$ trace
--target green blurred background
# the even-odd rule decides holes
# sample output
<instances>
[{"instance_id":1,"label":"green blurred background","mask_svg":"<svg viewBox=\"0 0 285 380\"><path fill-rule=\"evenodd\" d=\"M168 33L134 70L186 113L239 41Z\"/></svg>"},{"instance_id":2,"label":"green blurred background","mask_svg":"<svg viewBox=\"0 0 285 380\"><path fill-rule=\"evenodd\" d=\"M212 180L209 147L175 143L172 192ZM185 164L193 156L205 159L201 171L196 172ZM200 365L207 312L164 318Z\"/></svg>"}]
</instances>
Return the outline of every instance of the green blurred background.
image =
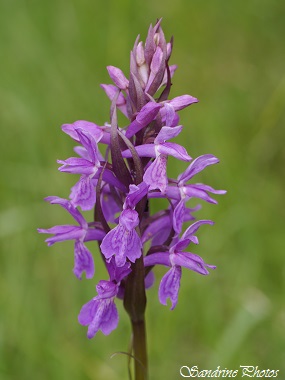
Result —
<instances>
[{"instance_id":1,"label":"green blurred background","mask_svg":"<svg viewBox=\"0 0 285 380\"><path fill-rule=\"evenodd\" d=\"M48 195L68 196L70 187L77 178L57 172L56 159L70 157L74 143L60 131L61 124L83 118L101 124L109 119L109 102L98 84L110 82L105 67L110 64L121 67L128 75L129 52L138 33L144 40L149 24L163 16L163 28L168 40L175 35L174 51L171 62L180 66L174 78L171 96L188 93L199 98L201 102L181 112L182 123L185 127L180 139L192 157L211 152L220 158L221 163L205 170L197 180L228 191L227 196L217 197L219 206L205 204L197 217L212 218L216 223L214 227L204 226L199 233L200 245L192 249L219 268L206 278L188 271L184 271L178 306L172 311L159 304L157 297L158 282L148 293L147 321L151 379L179 379L179 367L196 365L203 369L214 369L218 366L235 369L242 365L250 365L280 370L280 379L285 377L285 344L284 195L285 47L285 2L278 0L195 1L189 0L104 0L0 0L1 59L0 64L1 162L1 195L0 232L1 239L0 314L0 380L78 380L127 379L127 356L119 355L109 358L114 352L127 351L130 337L129 321L121 306L119 327L107 338L100 333L90 342L86 337L86 328L78 325L77 316L82 305L95 295L95 283L106 275L98 259L95 280L79 282L72 274L73 258L73 244L68 242L46 248L44 236L36 234L36 228L68 223L68 215L58 207L46 204L42 199ZM185 163L170 162L169 174L174 177L185 168ZM158 281L166 270L160 269L156 273Z\"/></svg>"}]
</instances>

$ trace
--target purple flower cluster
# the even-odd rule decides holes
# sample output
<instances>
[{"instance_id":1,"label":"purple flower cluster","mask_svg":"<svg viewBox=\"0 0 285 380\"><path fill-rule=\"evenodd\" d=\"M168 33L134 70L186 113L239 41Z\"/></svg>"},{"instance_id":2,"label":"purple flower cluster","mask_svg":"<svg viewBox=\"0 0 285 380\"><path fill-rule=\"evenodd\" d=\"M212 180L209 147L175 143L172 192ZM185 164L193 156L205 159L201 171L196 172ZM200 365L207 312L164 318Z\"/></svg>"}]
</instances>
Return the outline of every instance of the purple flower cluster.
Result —
<instances>
[{"instance_id":1,"label":"purple flower cluster","mask_svg":"<svg viewBox=\"0 0 285 380\"><path fill-rule=\"evenodd\" d=\"M64 124L61 129L79 144L74 149L77 156L58 161L60 171L80 175L78 182L72 188L68 200L53 196L47 197L45 201L59 205L69 212L79 225L61 225L46 229L38 229L40 233L53 234L45 241L50 245L61 241L74 240L74 273L80 280L84 271L87 279L93 278L95 270L94 257L84 243L97 240L110 279L98 281L96 296L81 308L78 321L83 325L88 325L88 338L92 338L99 330L108 335L118 325L118 314L115 303L116 298L124 299L126 304L126 285L138 262L142 264L144 280L144 289L152 285L154 278L152 270L157 265L162 265L168 268L160 283L158 296L161 303L165 305L169 297L173 309L177 304L181 275L183 267L204 275L209 273L207 268L215 269L215 266L206 264L202 258L186 250L190 243L198 244L197 231L203 224L214 224L209 220L200 220L183 229L185 224L195 219L192 214L199 206L193 209L187 207L187 202L193 198L198 198L210 203L217 203L209 194L224 194L225 190L216 190L209 186L199 183L189 183L192 178L208 166L219 162L217 158L210 154L203 155L193 160L182 145L168 141L178 136L182 132L183 126L179 124L179 111L199 101L190 95L183 95L168 100L173 75L176 69L176 65L169 65L172 48L172 41L167 44L159 20L154 27L150 26L146 40L144 44L137 39L131 52L129 78L118 68L111 66L106 67L114 84L105 84L101 86L111 101L110 123L100 126L91 122L81 120L70 124ZM167 163L169 155L186 162L186 170L175 179L167 177ZM157 198L165 198L168 202L168 208L151 214L151 203ZM117 110L121 111L128 120L124 128L119 128L117 121ZM87 222L79 209L83 211L94 210L94 220ZM105 148L100 152L98 144ZM132 285L133 290L136 279L134 277Z\"/></svg>"}]
</instances>

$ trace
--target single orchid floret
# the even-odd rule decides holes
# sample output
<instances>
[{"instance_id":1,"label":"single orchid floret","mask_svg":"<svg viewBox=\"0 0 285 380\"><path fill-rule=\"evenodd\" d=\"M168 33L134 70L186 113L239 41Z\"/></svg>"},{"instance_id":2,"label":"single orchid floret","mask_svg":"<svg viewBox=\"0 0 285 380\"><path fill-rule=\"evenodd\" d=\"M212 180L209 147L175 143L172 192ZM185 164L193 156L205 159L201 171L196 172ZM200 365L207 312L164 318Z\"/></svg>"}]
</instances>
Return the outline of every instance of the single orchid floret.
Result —
<instances>
[{"instance_id":1,"label":"single orchid floret","mask_svg":"<svg viewBox=\"0 0 285 380\"><path fill-rule=\"evenodd\" d=\"M174 309L177 303L181 276L181 266L204 275L210 274L206 268L207 267L213 269L217 267L205 263L201 257L195 254L188 252L183 252L191 242L198 244L198 239L194 234L202 224L213 224L212 220L201 220L192 224L185 232L177 243L170 247L169 252L158 252L148 255L144 259L144 266L164 265L172 268L162 277L159 289L159 299L162 304L166 305L167 298L170 298L172 305L171 309Z\"/></svg>"},{"instance_id":2,"label":"single orchid floret","mask_svg":"<svg viewBox=\"0 0 285 380\"><path fill-rule=\"evenodd\" d=\"M175 137L181 132L183 127L181 126L171 127L163 126L154 140L154 144L145 144L134 147L140 157L154 157L155 159L146 170L143 177L144 182L149 186L149 190L158 189L163 193L165 192L168 181L166 172L167 158L170 155L178 159L190 162L191 158L184 147L175 143L166 142L166 141ZM132 157L130 150L127 150L122 152L123 157Z\"/></svg>"},{"instance_id":3,"label":"single orchid floret","mask_svg":"<svg viewBox=\"0 0 285 380\"><path fill-rule=\"evenodd\" d=\"M114 300L118 292L118 287L119 285L111 281L100 280L96 288L98 295L91 300L82 307L78 317L79 324L86 326L87 324L88 326L87 338L92 339L100 329L104 335L108 335L117 327L119 318L117 309Z\"/></svg>"},{"instance_id":4,"label":"single orchid floret","mask_svg":"<svg viewBox=\"0 0 285 380\"><path fill-rule=\"evenodd\" d=\"M119 267L124 265L128 258L132 263L142 255L142 245L141 240L137 233L135 229L139 225L139 220L138 213L134 210L128 209L124 209L119 218L119 222L118 226L111 230L104 238L100 246L101 250L107 261L111 259L112 256L115 256L116 265Z\"/></svg>"},{"instance_id":5,"label":"single orchid floret","mask_svg":"<svg viewBox=\"0 0 285 380\"><path fill-rule=\"evenodd\" d=\"M95 206L94 205L96 200L96 195L94 187L92 183L92 179L98 171L100 167L100 161L101 155L99 152L97 144L95 140L90 133L78 128L76 132L81 143L84 149L83 154L81 150L79 153L85 157L72 157L63 161L58 159L58 163L63 164L58 170L65 172L76 174L81 174L80 179L72 189L71 196L73 202L75 206L80 206L84 210L88 210Z\"/></svg>"},{"instance_id":6,"label":"single orchid floret","mask_svg":"<svg viewBox=\"0 0 285 380\"><path fill-rule=\"evenodd\" d=\"M58 160L57 162L63 165L59 169L60 171L69 173L87 175L93 177L98 170L100 166L100 158L97 144L95 140L89 133L78 128L76 131L80 142L86 150L85 158L72 157L65 160Z\"/></svg>"},{"instance_id":7,"label":"single orchid floret","mask_svg":"<svg viewBox=\"0 0 285 380\"><path fill-rule=\"evenodd\" d=\"M38 232L42 233L53 234L54 236L45 240L49 246L55 243L68 240L75 240L74 251L74 267L73 271L77 278L81 279L83 271L86 271L86 278L91 279L94 274L94 261L91 253L84 244L84 242L94 240L102 240L106 233L102 229L98 228L95 229L88 226L88 224L79 211L74 207L70 201L55 196L51 196L44 199L52 204L58 204L70 213L75 220L79 223L79 226L69 225L61 225L46 229L38 229Z\"/></svg>"},{"instance_id":8,"label":"single orchid floret","mask_svg":"<svg viewBox=\"0 0 285 380\"><path fill-rule=\"evenodd\" d=\"M142 255L142 242L135 229L139 223L139 216L136 210L134 209L141 199L147 195L148 187L144 182L138 185L130 185L128 194L123 205L123 210L119 218L119 224L106 235L101 244L101 250L107 261L109 261L114 255L116 264L119 267L124 266L128 258L132 263Z\"/></svg>"},{"instance_id":9,"label":"single orchid floret","mask_svg":"<svg viewBox=\"0 0 285 380\"><path fill-rule=\"evenodd\" d=\"M176 233L180 233L182 229L183 217L185 210L186 205L184 204L191 198L199 198L204 200L207 202L216 204L218 202L211 197L210 197L208 193L219 194L224 194L227 192L224 190L216 190L211 187L210 186L198 183L194 184L187 184L186 182L192 178L195 175L200 172L208 166L215 164L219 162L218 158L210 154L200 156L192 161L188 167L183 173L179 175L177 181L173 180L171 185L167 186L166 191L166 196L174 201L175 205L173 215L173 227ZM152 195L154 198L155 194Z\"/></svg>"},{"instance_id":10,"label":"single orchid floret","mask_svg":"<svg viewBox=\"0 0 285 380\"><path fill-rule=\"evenodd\" d=\"M155 139L153 144L145 144L146 149L150 150L150 148L154 149L155 159L151 165L145 171L143 179L145 183L149 185L151 190L159 189L164 194L168 183L167 173L166 171L167 161L167 157L170 155L178 159L186 161L192 160L188 154L185 148L179 144L166 142L168 140L177 136L181 131L183 127L181 126L172 127L164 126L161 130Z\"/></svg>"}]
</instances>

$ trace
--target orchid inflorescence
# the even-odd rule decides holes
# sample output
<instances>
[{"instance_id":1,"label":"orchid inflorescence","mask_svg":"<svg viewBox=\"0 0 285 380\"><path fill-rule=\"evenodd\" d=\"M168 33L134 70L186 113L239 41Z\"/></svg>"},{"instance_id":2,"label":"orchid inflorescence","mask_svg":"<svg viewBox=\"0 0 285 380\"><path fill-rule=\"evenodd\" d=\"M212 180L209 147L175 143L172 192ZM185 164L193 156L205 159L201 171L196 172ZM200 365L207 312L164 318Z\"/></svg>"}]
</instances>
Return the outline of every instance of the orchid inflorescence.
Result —
<instances>
[{"instance_id":1,"label":"orchid inflorescence","mask_svg":"<svg viewBox=\"0 0 285 380\"><path fill-rule=\"evenodd\" d=\"M87 279L93 278L95 271L94 256L84 243L97 240L108 274L108 279L99 281L96 287L97 295L83 306L79 314L79 323L88 326L87 338L91 338L100 330L106 335L117 327L119 319L115 299L123 299L125 308L133 321L143 318L146 302L145 290L154 283L153 268L159 264L168 268L159 285L159 301L165 306L169 297L172 310L177 304L182 267L206 275L216 266L206 264L198 255L185 251L190 243L198 244L197 231L204 224L213 224L212 220L198 220L185 229L184 225L195 219L192 214L200 208L187 208L187 202L194 197L210 203L218 203L209 194L224 194L225 190L216 190L207 185L191 182L193 177L208 166L220 162L214 155L208 153L193 160L182 145L168 141L179 135L183 128L179 123L178 112L199 100L189 95L183 95L168 100L172 78L176 69L176 65L168 65L174 41L166 42L159 20L154 26L150 26L145 44L137 38L130 56L130 75L128 79L119 68L108 65L107 69L114 84L102 84L101 86L111 101L110 123L100 126L92 122L80 120L70 124L64 124L61 129L79 144L74 150L78 156L60 160L60 171L80 175L79 181L72 187L68 200L52 195L44 199L52 204L58 204L70 213L78 224L72 225L61 225L37 231L54 235L45 240L48 245L67 240L74 240L74 275L81 280L84 271ZM186 162L186 170L175 179L167 177L168 155ZM166 209L151 214L151 204L158 198L164 198L169 202ZM120 128L117 121L117 109L128 119L126 127ZM86 221L79 208L83 211L94 210L94 220ZM99 151L99 144L105 145L104 154Z\"/></svg>"}]
</instances>

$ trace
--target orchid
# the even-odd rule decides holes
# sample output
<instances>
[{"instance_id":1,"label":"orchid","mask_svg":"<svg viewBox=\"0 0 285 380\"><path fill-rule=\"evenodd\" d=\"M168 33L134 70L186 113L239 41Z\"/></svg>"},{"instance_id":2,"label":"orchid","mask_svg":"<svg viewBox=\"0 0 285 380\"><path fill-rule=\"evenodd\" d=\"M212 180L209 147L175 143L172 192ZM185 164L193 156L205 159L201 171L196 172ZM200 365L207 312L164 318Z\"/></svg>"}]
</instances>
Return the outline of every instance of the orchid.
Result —
<instances>
[{"instance_id":1,"label":"orchid","mask_svg":"<svg viewBox=\"0 0 285 380\"><path fill-rule=\"evenodd\" d=\"M220 162L213 154L205 154L193 160L184 147L170 140L185 132L180 122L179 111L198 102L196 98L188 94L170 98L171 83L177 66L169 64L174 41L166 42L160 21L150 26L145 44L137 39L131 52L129 78L119 68L112 66L106 67L113 84L101 84L102 88L111 102L109 122L102 127L90 121L80 120L62 126L62 130L78 144L74 149L78 157L71 157L64 160L58 160L60 172L80 175L79 181L71 188L68 199L53 197L45 198L52 204L59 204L74 218L78 225L62 225L37 231L53 235L45 240L48 245L67 240L74 240L75 262L73 272L80 280L85 270L87 279L93 278L95 270L94 260L103 259L108 279L100 279L96 287L97 294L82 307L78 319L81 325L88 326L87 337L92 338L100 331L106 335L117 328L119 319L116 303L121 299L130 318L133 332L132 351L135 358L134 369L136 380L147 380L147 358L145 320L146 291L155 281L154 273L156 265L169 268L160 281L158 299L164 306L170 298L172 311L177 305L183 267L205 276L209 274L208 269L215 269L214 265L206 264L202 258L194 253L185 251L190 244L198 244L196 233L201 225L214 225L211 220L199 220L188 226L189 221L196 220L194 215L202 206L190 208L186 205L190 199L197 198L212 204L218 203L208 194L224 194L225 190L216 190L209 186L199 183L189 183L192 178L207 167ZM167 165L169 155L185 163L185 170L175 179L167 177ZM168 200L168 208L153 212L153 207L158 197ZM100 254L93 253L85 246L87 241L97 241ZM93 218L87 223L80 210L84 211L93 210ZM119 127L117 114L120 110L127 120L124 126ZM104 155L99 151L104 144Z\"/></svg>"}]
</instances>

